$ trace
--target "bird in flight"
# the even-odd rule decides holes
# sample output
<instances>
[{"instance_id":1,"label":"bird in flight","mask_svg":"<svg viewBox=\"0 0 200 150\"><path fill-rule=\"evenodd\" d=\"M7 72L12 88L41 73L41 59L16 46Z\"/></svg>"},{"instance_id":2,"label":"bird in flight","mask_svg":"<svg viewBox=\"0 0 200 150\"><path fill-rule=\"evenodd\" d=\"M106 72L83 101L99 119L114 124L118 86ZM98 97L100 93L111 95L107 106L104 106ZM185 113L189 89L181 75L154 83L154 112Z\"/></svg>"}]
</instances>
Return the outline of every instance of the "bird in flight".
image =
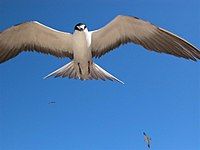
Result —
<instances>
[{"instance_id":1,"label":"bird in flight","mask_svg":"<svg viewBox=\"0 0 200 150\"><path fill-rule=\"evenodd\" d=\"M150 148L151 139L148 135L147 136L145 132L143 132L145 142L147 143L148 148Z\"/></svg>"},{"instance_id":2,"label":"bird in flight","mask_svg":"<svg viewBox=\"0 0 200 150\"><path fill-rule=\"evenodd\" d=\"M124 44L132 42L133 43L138 44L150 51L155 51L161 53L165 53L195 61L200 59L200 50L182 38L168 31L136 17L118 15L109 23L103 27L97 30L89 31L87 27L84 23L79 23L75 25L73 34L56 30L46 26L36 21L33 21L19 24L11 27L1 32L0 33L0 64L16 56L23 51L36 51L42 53L49 54L58 57L67 57L71 59L69 63L46 76L45 79L51 76L58 77L65 77L83 80L89 80L96 79L116 81L123 83L123 82L112 75L93 62L93 58L99 58L108 52Z\"/></svg>"}]
</instances>

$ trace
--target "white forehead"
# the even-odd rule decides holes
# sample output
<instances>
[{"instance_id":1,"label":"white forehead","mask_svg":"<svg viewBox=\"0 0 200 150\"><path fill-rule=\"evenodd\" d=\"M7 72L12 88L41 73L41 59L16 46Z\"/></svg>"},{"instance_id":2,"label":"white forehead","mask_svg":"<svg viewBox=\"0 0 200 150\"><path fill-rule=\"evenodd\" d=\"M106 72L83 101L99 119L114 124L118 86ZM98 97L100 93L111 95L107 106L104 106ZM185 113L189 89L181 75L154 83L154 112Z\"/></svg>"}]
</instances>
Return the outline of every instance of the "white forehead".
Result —
<instances>
[{"instance_id":1,"label":"white forehead","mask_svg":"<svg viewBox=\"0 0 200 150\"><path fill-rule=\"evenodd\" d=\"M79 26L80 28L84 28L86 26L84 24Z\"/></svg>"}]
</instances>

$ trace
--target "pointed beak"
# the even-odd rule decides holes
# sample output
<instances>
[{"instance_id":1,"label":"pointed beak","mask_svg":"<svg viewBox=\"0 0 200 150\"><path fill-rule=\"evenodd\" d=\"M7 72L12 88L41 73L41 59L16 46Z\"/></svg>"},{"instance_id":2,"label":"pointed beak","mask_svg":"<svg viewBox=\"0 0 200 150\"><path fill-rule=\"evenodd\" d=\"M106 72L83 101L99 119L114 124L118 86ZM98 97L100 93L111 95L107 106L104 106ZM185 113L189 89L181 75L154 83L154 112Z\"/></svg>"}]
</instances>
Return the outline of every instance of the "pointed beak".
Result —
<instances>
[{"instance_id":1,"label":"pointed beak","mask_svg":"<svg viewBox=\"0 0 200 150\"><path fill-rule=\"evenodd\" d=\"M80 31L83 31L85 29L81 27L80 26Z\"/></svg>"}]
</instances>

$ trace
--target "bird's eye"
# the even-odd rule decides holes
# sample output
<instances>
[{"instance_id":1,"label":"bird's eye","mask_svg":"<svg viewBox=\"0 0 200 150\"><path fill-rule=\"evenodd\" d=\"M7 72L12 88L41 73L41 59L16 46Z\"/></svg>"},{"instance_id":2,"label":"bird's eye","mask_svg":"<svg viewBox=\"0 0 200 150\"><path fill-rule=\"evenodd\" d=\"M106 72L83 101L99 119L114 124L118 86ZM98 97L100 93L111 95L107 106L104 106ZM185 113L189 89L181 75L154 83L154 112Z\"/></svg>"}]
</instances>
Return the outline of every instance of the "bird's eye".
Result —
<instances>
[{"instance_id":1,"label":"bird's eye","mask_svg":"<svg viewBox=\"0 0 200 150\"><path fill-rule=\"evenodd\" d=\"M85 29L88 27L85 25L84 28Z\"/></svg>"},{"instance_id":2,"label":"bird's eye","mask_svg":"<svg viewBox=\"0 0 200 150\"><path fill-rule=\"evenodd\" d=\"M79 26L75 26L75 30L80 30Z\"/></svg>"}]
</instances>

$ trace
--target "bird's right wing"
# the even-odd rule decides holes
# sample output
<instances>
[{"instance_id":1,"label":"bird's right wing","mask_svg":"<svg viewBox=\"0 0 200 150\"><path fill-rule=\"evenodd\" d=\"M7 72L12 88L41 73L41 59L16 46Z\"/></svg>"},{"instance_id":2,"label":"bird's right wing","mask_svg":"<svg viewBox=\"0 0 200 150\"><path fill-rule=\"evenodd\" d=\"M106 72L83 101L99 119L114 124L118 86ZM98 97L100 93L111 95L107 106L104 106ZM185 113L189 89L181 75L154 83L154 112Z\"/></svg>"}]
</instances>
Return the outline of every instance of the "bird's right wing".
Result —
<instances>
[{"instance_id":1,"label":"bird's right wing","mask_svg":"<svg viewBox=\"0 0 200 150\"><path fill-rule=\"evenodd\" d=\"M91 32L92 37L91 48L92 52L92 56L98 58L110 51L118 47L123 44L125 44L131 42L137 44L138 44L149 50L154 51L161 53L165 53L173 55L178 57L182 57L188 59L194 60L200 59L200 51L195 47L185 40L172 33L168 31L158 27L148 22L135 17L125 16L118 16L105 26L97 30Z\"/></svg>"},{"instance_id":2,"label":"bird's right wing","mask_svg":"<svg viewBox=\"0 0 200 150\"><path fill-rule=\"evenodd\" d=\"M28 22L17 25L0 32L0 63L1 63L10 59L18 55L20 52L25 51L31 51L35 50L35 51L47 54L50 54L59 57L67 57L71 58L73 57L72 44L72 36L70 33L62 32L55 30L35 21L31 21L33 22Z\"/></svg>"}]
</instances>

